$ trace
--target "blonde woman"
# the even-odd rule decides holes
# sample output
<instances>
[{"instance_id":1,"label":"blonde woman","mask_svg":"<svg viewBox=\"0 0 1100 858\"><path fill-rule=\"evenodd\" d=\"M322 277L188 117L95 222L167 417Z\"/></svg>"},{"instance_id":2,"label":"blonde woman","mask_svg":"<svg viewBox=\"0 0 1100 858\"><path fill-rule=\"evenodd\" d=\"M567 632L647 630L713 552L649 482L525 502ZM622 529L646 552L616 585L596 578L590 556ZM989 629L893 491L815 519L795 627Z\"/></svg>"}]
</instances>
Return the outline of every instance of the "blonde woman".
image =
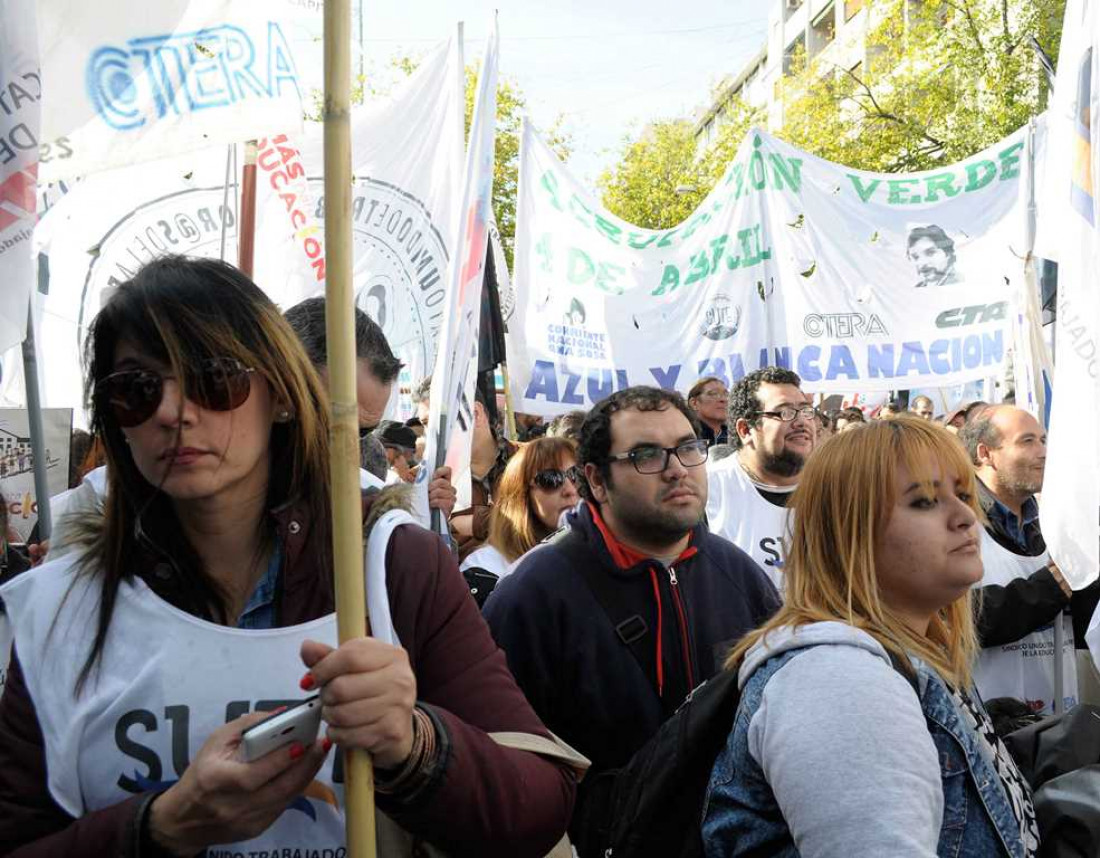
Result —
<instances>
[{"instance_id":1,"label":"blonde woman","mask_svg":"<svg viewBox=\"0 0 1100 858\"><path fill-rule=\"evenodd\" d=\"M504 577L517 559L556 530L562 513L576 505L579 499L576 483L576 448L572 441L557 436L537 439L522 446L509 462L502 476L496 501L491 514L488 543L469 556L461 567L464 572L473 569L484 569L499 578Z\"/></svg>"},{"instance_id":2,"label":"blonde woman","mask_svg":"<svg viewBox=\"0 0 1100 858\"><path fill-rule=\"evenodd\" d=\"M961 446L940 427L914 418L900 417L832 438L808 463L790 506L795 510L785 569L785 604L770 621L741 640L726 664L738 673L742 695L731 736L713 769L702 830L708 858L750 855L791 856L1031 856L1037 853L1038 832L1028 787L994 732L972 683L971 668L977 651L970 588L982 578L975 476Z\"/></svg>"}]
</instances>

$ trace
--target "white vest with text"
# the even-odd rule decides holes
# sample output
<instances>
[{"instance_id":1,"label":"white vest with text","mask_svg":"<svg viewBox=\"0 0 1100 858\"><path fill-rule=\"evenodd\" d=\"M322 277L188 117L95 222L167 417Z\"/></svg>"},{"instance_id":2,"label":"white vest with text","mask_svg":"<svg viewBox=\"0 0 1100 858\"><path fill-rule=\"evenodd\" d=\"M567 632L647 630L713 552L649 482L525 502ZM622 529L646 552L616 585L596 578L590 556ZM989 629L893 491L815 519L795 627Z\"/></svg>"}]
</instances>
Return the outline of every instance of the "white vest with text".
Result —
<instances>
[{"instance_id":1,"label":"white vest with text","mask_svg":"<svg viewBox=\"0 0 1100 858\"><path fill-rule=\"evenodd\" d=\"M1052 714L1054 699L1054 624L1052 623L1013 643L982 649L975 675L976 686L985 701L999 697L1010 697L1026 701L1033 710L1042 714ZM1049 563L1049 552L1034 556L1018 555L1001 546L983 528L981 548L984 571L982 585L1007 585L1016 579L1029 577ZM1063 613L1063 696L1066 709L1076 705L1078 699L1074 638L1071 618Z\"/></svg>"},{"instance_id":2,"label":"white vest with text","mask_svg":"<svg viewBox=\"0 0 1100 858\"><path fill-rule=\"evenodd\" d=\"M293 627L248 631L204 621L168 604L140 580L121 585L99 666L78 697L73 690L94 635L99 597L98 579L77 575L77 555L69 555L13 580L2 588L28 689L35 706L44 738L49 791L58 804L74 818L113 805L141 791L165 788L178 780L207 737L217 728L245 713L296 703L305 697L298 684L305 668L299 656L300 643L307 638L335 646L338 637L334 613ZM262 835L252 840L209 847L206 858L233 858L242 854L295 855L305 858L341 858L345 854L344 793L341 755L331 752L315 780ZM375 525L366 555L368 602L383 626L373 628L374 636L395 643L385 591L384 551L394 527L412 520L404 513L389 513Z\"/></svg>"},{"instance_id":3,"label":"white vest with text","mask_svg":"<svg viewBox=\"0 0 1100 858\"><path fill-rule=\"evenodd\" d=\"M730 541L750 556L763 570L782 594L782 571L785 560L784 543L788 510L773 504L761 496L734 454L707 466L708 478L708 497L706 511L710 531Z\"/></svg>"}]
</instances>

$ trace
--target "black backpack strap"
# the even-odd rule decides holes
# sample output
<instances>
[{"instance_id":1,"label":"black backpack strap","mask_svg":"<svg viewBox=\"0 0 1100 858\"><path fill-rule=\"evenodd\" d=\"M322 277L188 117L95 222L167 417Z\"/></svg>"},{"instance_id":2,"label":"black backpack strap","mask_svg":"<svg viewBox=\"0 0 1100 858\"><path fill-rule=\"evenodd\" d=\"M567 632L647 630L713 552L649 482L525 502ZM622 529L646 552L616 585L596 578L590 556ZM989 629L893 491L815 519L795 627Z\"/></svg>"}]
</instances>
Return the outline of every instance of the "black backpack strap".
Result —
<instances>
[{"instance_id":1,"label":"black backpack strap","mask_svg":"<svg viewBox=\"0 0 1100 858\"><path fill-rule=\"evenodd\" d=\"M548 542L564 554L578 574L585 580L591 592L603 610L621 643L626 646L653 688L657 689L656 662L650 655L652 645L648 623L642 616L621 603L621 586L606 572L599 557L574 528L559 533Z\"/></svg>"}]
</instances>

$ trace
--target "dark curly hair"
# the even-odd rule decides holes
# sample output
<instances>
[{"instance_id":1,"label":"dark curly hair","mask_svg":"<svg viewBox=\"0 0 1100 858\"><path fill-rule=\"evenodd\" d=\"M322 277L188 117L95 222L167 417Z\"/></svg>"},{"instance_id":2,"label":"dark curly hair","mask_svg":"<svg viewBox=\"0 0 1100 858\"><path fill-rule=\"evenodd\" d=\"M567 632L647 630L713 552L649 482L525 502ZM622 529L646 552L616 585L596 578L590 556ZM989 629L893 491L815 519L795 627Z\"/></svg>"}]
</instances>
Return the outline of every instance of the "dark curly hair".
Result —
<instances>
[{"instance_id":1,"label":"dark curly hair","mask_svg":"<svg viewBox=\"0 0 1100 858\"><path fill-rule=\"evenodd\" d=\"M595 464L606 482L610 475L611 423L612 416L619 411L633 409L643 412L666 410L670 406L676 408L685 416L697 437L700 431L697 416L678 392L647 386L635 386L617 392L596 404L587 414L580 428L578 444L578 464L581 470L589 463ZM582 497L590 503L597 504L586 479L579 480L578 489Z\"/></svg>"},{"instance_id":2,"label":"dark curly hair","mask_svg":"<svg viewBox=\"0 0 1100 858\"><path fill-rule=\"evenodd\" d=\"M762 368L744 376L729 389L728 416L728 424L730 428L730 439L737 449L742 448L742 441L736 430L737 421L742 418L754 426L759 420L757 413L763 407L756 393L762 384L789 385L800 387L801 379L794 371L780 367L771 366Z\"/></svg>"}]
</instances>

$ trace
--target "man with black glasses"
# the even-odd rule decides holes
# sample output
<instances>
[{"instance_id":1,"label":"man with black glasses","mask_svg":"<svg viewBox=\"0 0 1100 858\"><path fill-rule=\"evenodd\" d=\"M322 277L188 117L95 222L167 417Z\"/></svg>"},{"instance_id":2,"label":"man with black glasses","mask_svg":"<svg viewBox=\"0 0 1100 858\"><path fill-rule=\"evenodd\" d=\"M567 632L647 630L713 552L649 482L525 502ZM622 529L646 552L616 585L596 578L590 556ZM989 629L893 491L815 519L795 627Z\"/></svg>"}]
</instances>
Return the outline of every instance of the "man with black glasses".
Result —
<instances>
[{"instance_id":1,"label":"man with black glasses","mask_svg":"<svg viewBox=\"0 0 1100 858\"><path fill-rule=\"evenodd\" d=\"M608 822L602 799L609 779L600 775L625 764L677 708L692 688L718 671L730 646L779 607L777 592L754 562L729 542L710 533L702 520L707 497L707 442L699 437L695 416L679 394L648 387L634 387L615 393L592 408L581 426L578 459L584 475L579 487L586 503L566 515L566 528L527 554L490 597L483 612L521 688L549 728L592 760L593 769L581 785L570 833L583 858L587 858L594 833Z\"/></svg>"},{"instance_id":2,"label":"man with black glasses","mask_svg":"<svg viewBox=\"0 0 1100 858\"><path fill-rule=\"evenodd\" d=\"M761 565L777 587L781 586L787 501L797 485L799 475L816 444L820 418L807 396L800 389L801 379L795 372L779 367L766 367L745 376L730 389L728 416L732 442L737 448L737 454L708 466L709 496L706 512L711 530L736 544Z\"/></svg>"}]
</instances>

